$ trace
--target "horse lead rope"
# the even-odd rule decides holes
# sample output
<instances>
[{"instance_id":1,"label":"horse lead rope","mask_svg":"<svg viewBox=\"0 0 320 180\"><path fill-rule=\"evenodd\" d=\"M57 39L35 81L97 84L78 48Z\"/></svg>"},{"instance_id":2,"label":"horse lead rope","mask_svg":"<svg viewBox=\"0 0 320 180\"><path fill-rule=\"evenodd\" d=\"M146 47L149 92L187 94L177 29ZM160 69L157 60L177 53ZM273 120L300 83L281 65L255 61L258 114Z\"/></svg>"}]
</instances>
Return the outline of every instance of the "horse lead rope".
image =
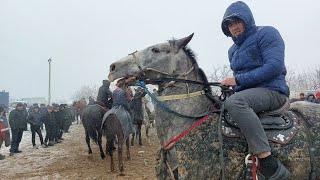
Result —
<instances>
[{"instance_id":1,"label":"horse lead rope","mask_svg":"<svg viewBox=\"0 0 320 180\"><path fill-rule=\"evenodd\" d=\"M201 118L209 114L209 112L206 112L202 114L195 116L187 115L179 113L173 110L165 104L158 100L158 98L153 95L147 88L145 85L144 81L139 81L135 84L138 86L142 87L151 98L151 99L155 101L158 106L159 104L159 107L168 112L174 114L179 117L183 118L194 119Z\"/></svg>"}]
</instances>

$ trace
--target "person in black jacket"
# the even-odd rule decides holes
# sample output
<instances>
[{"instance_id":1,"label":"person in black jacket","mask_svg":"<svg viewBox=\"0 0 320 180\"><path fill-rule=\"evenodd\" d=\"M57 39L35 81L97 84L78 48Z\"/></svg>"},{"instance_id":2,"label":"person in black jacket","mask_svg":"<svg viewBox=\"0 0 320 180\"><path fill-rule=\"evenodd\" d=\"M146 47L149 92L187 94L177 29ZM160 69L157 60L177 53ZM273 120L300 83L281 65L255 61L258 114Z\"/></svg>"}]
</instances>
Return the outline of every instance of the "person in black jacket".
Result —
<instances>
[{"instance_id":1,"label":"person in black jacket","mask_svg":"<svg viewBox=\"0 0 320 180\"><path fill-rule=\"evenodd\" d=\"M25 111L24 106L22 103L18 103L15 109L10 112L9 117L9 123L11 128L12 134L12 139L10 151L10 156L11 156L15 153L20 153L23 152L19 150L19 145L21 141L23 133L23 131L27 129L27 114Z\"/></svg>"},{"instance_id":2,"label":"person in black jacket","mask_svg":"<svg viewBox=\"0 0 320 180\"><path fill-rule=\"evenodd\" d=\"M109 88L110 84L111 83L107 80L103 80L103 84L99 89L98 93L97 100L98 103L102 103L103 105L109 109L113 108L112 107L112 93Z\"/></svg>"},{"instance_id":3,"label":"person in black jacket","mask_svg":"<svg viewBox=\"0 0 320 180\"><path fill-rule=\"evenodd\" d=\"M56 121L54 112L54 108L53 107L48 105L47 108L47 112L43 118L43 121L45 125L46 133L46 134L44 142L46 144L49 146L53 146L54 144L54 137L55 133Z\"/></svg>"},{"instance_id":4,"label":"person in black jacket","mask_svg":"<svg viewBox=\"0 0 320 180\"><path fill-rule=\"evenodd\" d=\"M38 106L34 106L27 119L28 119L28 123L30 123L31 130L32 136L32 143L33 147L37 149L38 148L35 143L35 134L37 133L40 139L40 142L42 147L46 147L46 146L43 141L43 138L42 133L40 128L42 124L42 120L40 111Z\"/></svg>"}]
</instances>

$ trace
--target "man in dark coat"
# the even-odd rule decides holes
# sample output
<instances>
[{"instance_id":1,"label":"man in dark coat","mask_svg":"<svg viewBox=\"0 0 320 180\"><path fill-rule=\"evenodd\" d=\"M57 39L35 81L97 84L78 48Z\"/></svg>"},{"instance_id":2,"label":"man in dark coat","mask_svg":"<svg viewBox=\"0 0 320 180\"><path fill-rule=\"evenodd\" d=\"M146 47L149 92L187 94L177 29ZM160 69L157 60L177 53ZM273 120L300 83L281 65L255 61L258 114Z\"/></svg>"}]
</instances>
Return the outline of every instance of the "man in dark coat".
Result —
<instances>
[{"instance_id":1,"label":"man in dark coat","mask_svg":"<svg viewBox=\"0 0 320 180\"><path fill-rule=\"evenodd\" d=\"M63 137L63 127L65 119L65 114L64 110L65 108L63 104L60 104L59 107L59 109L55 114L57 125L57 139L59 140L63 140L62 135Z\"/></svg>"},{"instance_id":2,"label":"man in dark coat","mask_svg":"<svg viewBox=\"0 0 320 180\"><path fill-rule=\"evenodd\" d=\"M44 143L42 133L40 128L42 124L42 120L39 108L40 107L37 106L33 107L31 112L30 112L28 117L27 119L28 123L30 123L31 130L32 136L32 144L34 148L38 148L35 143L35 134L37 133L39 137L41 145L41 146L46 147L46 145Z\"/></svg>"},{"instance_id":3,"label":"man in dark coat","mask_svg":"<svg viewBox=\"0 0 320 180\"><path fill-rule=\"evenodd\" d=\"M10 153L11 157L14 153L21 153L21 151L19 149L19 145L21 141L23 133L23 131L27 129L27 114L22 103L18 103L15 109L10 112L9 117L9 123L11 128L12 134L12 140L11 144Z\"/></svg>"},{"instance_id":4,"label":"man in dark coat","mask_svg":"<svg viewBox=\"0 0 320 180\"><path fill-rule=\"evenodd\" d=\"M97 99L97 101L103 104L103 105L109 109L113 108L112 107L112 93L109 88L110 84L111 83L107 80L103 80L103 84L99 89Z\"/></svg>"},{"instance_id":5,"label":"man in dark coat","mask_svg":"<svg viewBox=\"0 0 320 180\"><path fill-rule=\"evenodd\" d=\"M41 116L42 119L45 115L46 117L47 112L48 114L47 108L45 104L40 104L40 111L39 109ZM41 130L43 130L43 123L44 123L42 120L41 126Z\"/></svg>"},{"instance_id":6,"label":"man in dark coat","mask_svg":"<svg viewBox=\"0 0 320 180\"><path fill-rule=\"evenodd\" d=\"M238 1L230 5L227 9L224 15L221 27L223 32L226 36L231 37L234 43L228 52L230 64L234 77L224 79L221 83L228 86L233 86L236 93L229 97L225 102L225 108L229 113L232 119L236 121L248 144L250 154L256 155L259 159L260 173L267 179L286 179L290 176L290 172L286 168L271 152L269 143L259 118L256 113L263 111L271 111L282 107L286 102L289 95L289 89L285 81L286 71L284 60L284 51L285 47L283 39L277 29L271 26L256 26L251 10L244 2Z\"/></svg>"},{"instance_id":7,"label":"man in dark coat","mask_svg":"<svg viewBox=\"0 0 320 180\"><path fill-rule=\"evenodd\" d=\"M54 108L53 107L48 105L47 108L47 112L45 116L43 117L43 121L45 125L46 133L46 134L44 142L49 146L53 146L54 144L54 136L56 125L56 121L54 112Z\"/></svg>"},{"instance_id":8,"label":"man in dark coat","mask_svg":"<svg viewBox=\"0 0 320 180\"><path fill-rule=\"evenodd\" d=\"M53 104L53 111L55 119L55 123L53 123L53 142L56 143L60 143L61 141L59 137L60 135L60 127L59 129L60 120L59 120L61 116L60 115L59 105L57 104Z\"/></svg>"},{"instance_id":9,"label":"man in dark coat","mask_svg":"<svg viewBox=\"0 0 320 180\"><path fill-rule=\"evenodd\" d=\"M69 131L70 125L71 127L73 117L71 108L69 108L67 104L64 104L63 114L64 118L63 123L63 131L66 133L70 132Z\"/></svg>"},{"instance_id":10,"label":"man in dark coat","mask_svg":"<svg viewBox=\"0 0 320 180\"><path fill-rule=\"evenodd\" d=\"M136 133L138 135L139 141L139 145L142 145L141 134L141 128L143 121L144 117L142 97L143 97L147 94L146 93L142 88L138 87L139 88L135 89L135 93L130 103L130 107L133 121L133 124L137 127L136 130L137 130ZM134 143L134 137L135 135L133 133L131 144L132 146Z\"/></svg>"}]
</instances>

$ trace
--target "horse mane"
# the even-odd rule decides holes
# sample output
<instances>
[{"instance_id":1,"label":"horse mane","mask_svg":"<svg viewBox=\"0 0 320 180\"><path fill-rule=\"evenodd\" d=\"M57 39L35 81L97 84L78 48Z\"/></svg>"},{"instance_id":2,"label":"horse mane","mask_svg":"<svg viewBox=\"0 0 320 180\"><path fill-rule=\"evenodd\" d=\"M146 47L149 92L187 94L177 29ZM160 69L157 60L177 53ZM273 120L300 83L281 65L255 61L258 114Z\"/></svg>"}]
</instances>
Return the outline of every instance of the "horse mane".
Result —
<instances>
[{"instance_id":1,"label":"horse mane","mask_svg":"<svg viewBox=\"0 0 320 180\"><path fill-rule=\"evenodd\" d=\"M183 48L183 50L187 56L191 61L196 71L200 76L202 80L206 83L208 83L208 81L207 77L204 72L199 66L197 62L196 56L194 52L190 47L187 46Z\"/></svg>"}]
</instances>

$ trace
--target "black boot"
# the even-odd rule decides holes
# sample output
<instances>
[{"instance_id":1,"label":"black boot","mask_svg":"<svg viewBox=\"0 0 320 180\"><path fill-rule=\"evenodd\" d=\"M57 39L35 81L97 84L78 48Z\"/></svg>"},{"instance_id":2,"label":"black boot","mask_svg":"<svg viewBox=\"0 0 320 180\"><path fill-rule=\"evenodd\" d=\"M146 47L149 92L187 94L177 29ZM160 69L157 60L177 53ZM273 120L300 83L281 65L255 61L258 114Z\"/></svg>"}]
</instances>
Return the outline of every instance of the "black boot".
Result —
<instances>
[{"instance_id":1,"label":"black boot","mask_svg":"<svg viewBox=\"0 0 320 180\"><path fill-rule=\"evenodd\" d=\"M259 157L260 169L260 173L266 178L264 179L273 180L284 180L288 179L291 175L291 174L283 164L277 159L271 155L270 156L260 159Z\"/></svg>"}]
</instances>

